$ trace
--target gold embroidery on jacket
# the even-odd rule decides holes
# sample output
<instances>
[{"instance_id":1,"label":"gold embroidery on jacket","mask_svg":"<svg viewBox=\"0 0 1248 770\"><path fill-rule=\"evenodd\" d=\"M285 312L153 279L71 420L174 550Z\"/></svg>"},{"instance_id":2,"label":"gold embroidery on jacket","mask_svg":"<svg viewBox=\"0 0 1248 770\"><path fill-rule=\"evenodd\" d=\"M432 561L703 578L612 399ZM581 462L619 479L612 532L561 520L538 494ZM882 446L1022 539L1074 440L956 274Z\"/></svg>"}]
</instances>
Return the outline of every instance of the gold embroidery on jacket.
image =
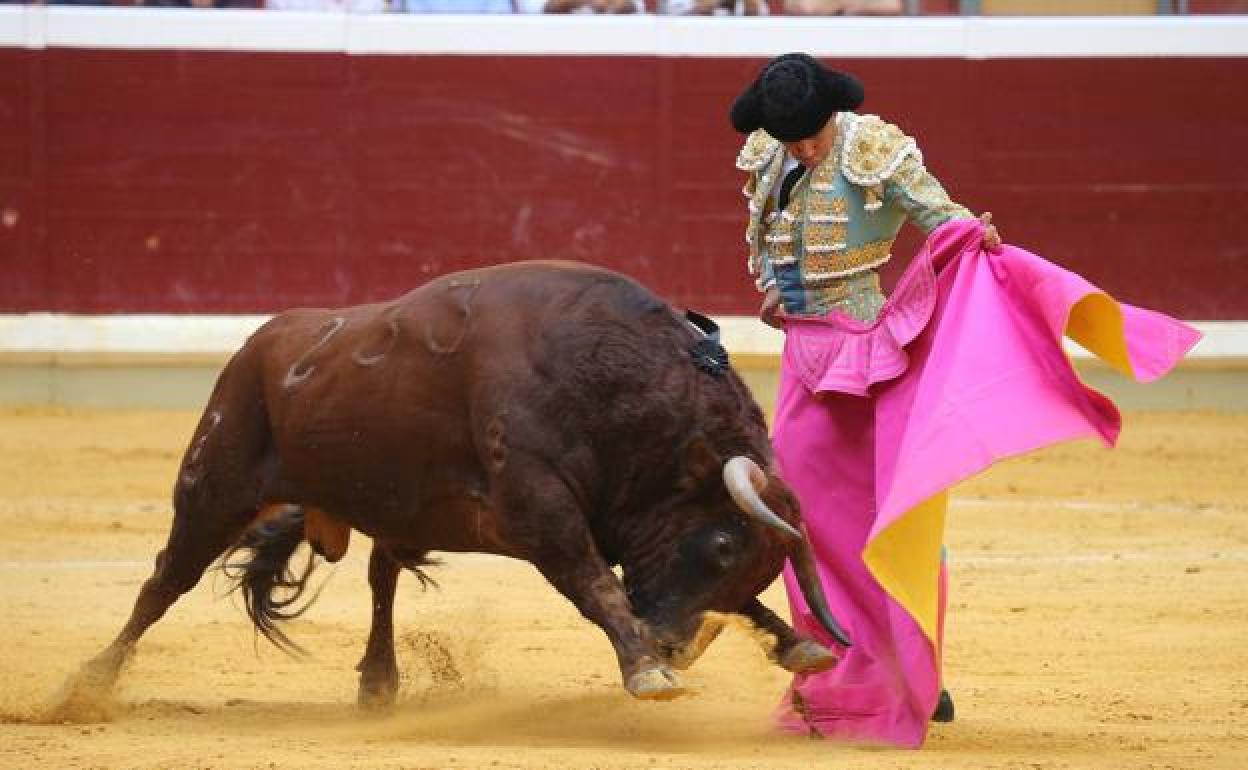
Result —
<instances>
[{"instance_id":1,"label":"gold embroidery on jacket","mask_svg":"<svg viewBox=\"0 0 1248 770\"><path fill-rule=\"evenodd\" d=\"M783 162L783 153L773 153L765 169L754 170L747 186L752 192L748 205L750 215L746 232L746 239L749 245L749 254L747 260L747 268L749 273L756 276L761 273L761 261L760 234L768 230L761 220L767 212L767 206L773 184Z\"/></svg>"},{"instance_id":2,"label":"gold embroidery on jacket","mask_svg":"<svg viewBox=\"0 0 1248 770\"><path fill-rule=\"evenodd\" d=\"M846 246L846 240L848 236L848 224L839 222L828 224L818 224L808 223L804 229L804 243L806 254L813 255L835 251L843 251Z\"/></svg>"},{"instance_id":3,"label":"gold embroidery on jacket","mask_svg":"<svg viewBox=\"0 0 1248 770\"><path fill-rule=\"evenodd\" d=\"M807 195L808 211L808 221L813 223L848 222L848 204L846 198L839 196L834 197L816 194L813 192Z\"/></svg>"},{"instance_id":4,"label":"gold embroidery on jacket","mask_svg":"<svg viewBox=\"0 0 1248 770\"><path fill-rule=\"evenodd\" d=\"M842 278L826 278L811 282L812 291L807 293L806 315L823 315L832 310L837 310L865 323L875 319L884 301L880 286L878 274L872 270Z\"/></svg>"},{"instance_id":5,"label":"gold embroidery on jacket","mask_svg":"<svg viewBox=\"0 0 1248 770\"><path fill-rule=\"evenodd\" d=\"M922 163L922 156L914 139L906 135L896 126L886 122L874 115L860 115L847 122L844 155L841 165L842 172L850 182L863 187L876 187L890 177L907 157L915 157Z\"/></svg>"},{"instance_id":6,"label":"gold embroidery on jacket","mask_svg":"<svg viewBox=\"0 0 1248 770\"><path fill-rule=\"evenodd\" d=\"M845 277L882 264L890 258L891 241L873 241L858 247L840 251L815 253L808 251L804 263L804 274L807 281L816 281L820 279Z\"/></svg>"},{"instance_id":7,"label":"gold embroidery on jacket","mask_svg":"<svg viewBox=\"0 0 1248 770\"><path fill-rule=\"evenodd\" d=\"M795 261L797 253L794 223L783 217L779 217L768 229L767 233L764 237L770 261L774 264L787 264Z\"/></svg>"},{"instance_id":8,"label":"gold embroidery on jacket","mask_svg":"<svg viewBox=\"0 0 1248 770\"><path fill-rule=\"evenodd\" d=\"M770 162L781 147L781 143L763 130L759 129L750 134L739 152L736 162L737 168L741 170L755 172L760 170Z\"/></svg>"},{"instance_id":9,"label":"gold embroidery on jacket","mask_svg":"<svg viewBox=\"0 0 1248 770\"><path fill-rule=\"evenodd\" d=\"M890 181L893 192L909 200L899 201L906 210L911 220L926 233L949 219L973 217L972 213L963 206L951 200L937 179L916 159L907 159L898 169Z\"/></svg>"}]
</instances>

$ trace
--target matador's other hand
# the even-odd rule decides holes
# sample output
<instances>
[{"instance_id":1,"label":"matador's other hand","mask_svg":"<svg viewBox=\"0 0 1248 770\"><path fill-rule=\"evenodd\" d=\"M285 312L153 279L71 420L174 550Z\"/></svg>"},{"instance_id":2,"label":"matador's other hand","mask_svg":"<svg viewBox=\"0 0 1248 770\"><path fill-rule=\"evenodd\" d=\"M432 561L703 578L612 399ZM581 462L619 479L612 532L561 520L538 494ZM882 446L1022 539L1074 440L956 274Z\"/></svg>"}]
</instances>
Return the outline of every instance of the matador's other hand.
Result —
<instances>
[{"instance_id":1,"label":"matador's other hand","mask_svg":"<svg viewBox=\"0 0 1248 770\"><path fill-rule=\"evenodd\" d=\"M985 212L979 217L979 221L984 225L984 233L982 243L984 249L991 252L997 252L1003 243L996 228L992 223L992 212Z\"/></svg>"},{"instance_id":2,"label":"matador's other hand","mask_svg":"<svg viewBox=\"0 0 1248 770\"><path fill-rule=\"evenodd\" d=\"M782 320L783 312L781 305L781 297L778 288L772 285L766 292L759 311L759 316L763 323L777 329L783 329L784 325Z\"/></svg>"}]
</instances>

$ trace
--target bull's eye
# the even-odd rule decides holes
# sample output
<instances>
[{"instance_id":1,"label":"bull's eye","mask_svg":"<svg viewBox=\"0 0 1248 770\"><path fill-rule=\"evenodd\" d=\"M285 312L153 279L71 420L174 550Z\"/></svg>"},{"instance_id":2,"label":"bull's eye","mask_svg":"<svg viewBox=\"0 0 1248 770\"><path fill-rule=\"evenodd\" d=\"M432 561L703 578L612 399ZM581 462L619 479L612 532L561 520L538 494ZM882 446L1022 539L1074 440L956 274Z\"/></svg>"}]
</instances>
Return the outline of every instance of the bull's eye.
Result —
<instances>
[{"instance_id":1,"label":"bull's eye","mask_svg":"<svg viewBox=\"0 0 1248 770\"><path fill-rule=\"evenodd\" d=\"M727 570L736 559L736 545L733 539L725 533L720 532L713 535L710 542L710 554L713 562L721 569Z\"/></svg>"}]
</instances>

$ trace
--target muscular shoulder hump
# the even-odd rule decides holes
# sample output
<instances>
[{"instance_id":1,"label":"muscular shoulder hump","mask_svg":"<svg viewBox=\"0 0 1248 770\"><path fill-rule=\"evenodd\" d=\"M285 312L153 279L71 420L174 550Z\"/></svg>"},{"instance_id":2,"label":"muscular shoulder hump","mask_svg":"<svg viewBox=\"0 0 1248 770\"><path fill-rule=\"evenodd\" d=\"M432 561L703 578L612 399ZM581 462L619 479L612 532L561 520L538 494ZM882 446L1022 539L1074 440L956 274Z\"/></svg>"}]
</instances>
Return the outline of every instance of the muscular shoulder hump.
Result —
<instances>
[{"instance_id":1,"label":"muscular shoulder hump","mask_svg":"<svg viewBox=\"0 0 1248 770\"><path fill-rule=\"evenodd\" d=\"M907 157L913 156L921 163L922 157L915 140L905 134L896 126L886 122L874 115L853 115L845 130L844 149L842 157L842 172L847 179L857 185L869 187L879 185L889 178Z\"/></svg>"},{"instance_id":2,"label":"muscular shoulder hump","mask_svg":"<svg viewBox=\"0 0 1248 770\"><path fill-rule=\"evenodd\" d=\"M768 134L762 128L750 134L738 155L736 165L738 169L751 172L760 170L771 160L775 153L781 146L780 142Z\"/></svg>"}]
</instances>

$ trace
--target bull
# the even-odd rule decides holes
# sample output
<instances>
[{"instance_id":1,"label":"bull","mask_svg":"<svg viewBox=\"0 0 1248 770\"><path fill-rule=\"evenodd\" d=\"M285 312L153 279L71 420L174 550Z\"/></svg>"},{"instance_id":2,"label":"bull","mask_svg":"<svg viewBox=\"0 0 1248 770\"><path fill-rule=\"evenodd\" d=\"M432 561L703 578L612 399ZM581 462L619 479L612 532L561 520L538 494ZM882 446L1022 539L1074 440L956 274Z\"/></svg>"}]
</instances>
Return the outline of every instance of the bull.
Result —
<instances>
[{"instance_id":1,"label":"bull","mask_svg":"<svg viewBox=\"0 0 1248 770\"><path fill-rule=\"evenodd\" d=\"M830 636L844 646L850 643L827 607L803 534L798 501L774 471L764 416L697 314L680 314L633 280L614 272L575 263L527 262L455 273L434 280L393 301L338 309L296 309L279 314L258 329L224 367L184 455L173 492L174 516L168 539L117 638L85 665L76 685L98 695L111 689L140 636L225 553L248 551L240 576L252 621L272 641L287 639L274 624L288 606L273 592L292 583L286 561L304 538L331 561L342 556L352 529L374 539L368 571L375 613L360 670L359 702L389 704L398 689L391 617L397 578L403 566L419 571L432 551L493 553L528 561L590 621L602 629L615 650L625 690L640 699L665 699L683 692L676 669L700 653L699 629L707 611L742 614L776 638L773 659L791 671L825 670L838 659L825 644L799 636L756 598L790 559L809 607Z\"/></svg>"}]
</instances>

